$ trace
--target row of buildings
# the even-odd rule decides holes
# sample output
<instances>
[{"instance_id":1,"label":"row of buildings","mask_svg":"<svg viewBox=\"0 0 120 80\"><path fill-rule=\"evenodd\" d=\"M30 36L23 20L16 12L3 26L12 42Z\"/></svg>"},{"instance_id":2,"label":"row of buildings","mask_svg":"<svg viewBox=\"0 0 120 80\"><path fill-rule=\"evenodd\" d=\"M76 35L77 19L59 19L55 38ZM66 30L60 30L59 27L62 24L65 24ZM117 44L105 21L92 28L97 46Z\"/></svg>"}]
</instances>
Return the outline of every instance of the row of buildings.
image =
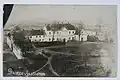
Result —
<instances>
[{"instance_id":1,"label":"row of buildings","mask_svg":"<svg viewBox=\"0 0 120 80\"><path fill-rule=\"evenodd\" d=\"M107 39L110 39L110 36L107 35L110 35L109 30L104 28L105 29L101 29L101 31L94 29L87 29L83 28L80 32L80 36L79 37L79 32L78 28L73 25L69 23L60 23L62 24L58 23L60 24L51 24L43 25L45 26L40 29L24 30L26 37L28 38L33 42L44 42L59 41L64 41L66 42L70 40L74 40L81 41L81 40L83 41L87 41L87 37L88 35L90 36L93 35L91 36L96 36L100 39L99 40L103 41ZM19 30L21 29L17 28L19 32ZM16 28L15 31L17 31Z\"/></svg>"},{"instance_id":2,"label":"row of buildings","mask_svg":"<svg viewBox=\"0 0 120 80\"><path fill-rule=\"evenodd\" d=\"M76 33L76 28L72 25L68 23L69 24L62 24L56 25L54 26L56 27L52 26L57 29L53 30L51 26L53 25L50 25L44 26L44 28L40 30L32 30L34 31L30 33L32 34L28 36L29 39L34 42L44 42L59 41L65 41L66 42L70 40L75 40L80 41L78 40L82 41L80 40L85 41L87 41L87 37L88 35L92 35L95 36L99 34L94 30L88 30L82 29L80 33L82 33L81 34L79 38L79 34L77 31ZM100 40L104 40L105 39L104 35L100 35L99 33Z\"/></svg>"}]
</instances>

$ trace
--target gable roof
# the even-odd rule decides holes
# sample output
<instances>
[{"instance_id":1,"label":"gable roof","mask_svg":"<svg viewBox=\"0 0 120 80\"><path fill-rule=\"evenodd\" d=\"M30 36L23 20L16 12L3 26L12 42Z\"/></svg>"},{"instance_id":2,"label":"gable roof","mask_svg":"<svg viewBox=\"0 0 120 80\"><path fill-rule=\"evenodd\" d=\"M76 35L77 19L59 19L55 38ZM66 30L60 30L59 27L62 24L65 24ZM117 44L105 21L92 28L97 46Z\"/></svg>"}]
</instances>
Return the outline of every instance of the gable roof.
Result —
<instances>
[{"instance_id":1,"label":"gable roof","mask_svg":"<svg viewBox=\"0 0 120 80\"><path fill-rule=\"evenodd\" d=\"M64 26L61 30L67 30Z\"/></svg>"}]
</instances>

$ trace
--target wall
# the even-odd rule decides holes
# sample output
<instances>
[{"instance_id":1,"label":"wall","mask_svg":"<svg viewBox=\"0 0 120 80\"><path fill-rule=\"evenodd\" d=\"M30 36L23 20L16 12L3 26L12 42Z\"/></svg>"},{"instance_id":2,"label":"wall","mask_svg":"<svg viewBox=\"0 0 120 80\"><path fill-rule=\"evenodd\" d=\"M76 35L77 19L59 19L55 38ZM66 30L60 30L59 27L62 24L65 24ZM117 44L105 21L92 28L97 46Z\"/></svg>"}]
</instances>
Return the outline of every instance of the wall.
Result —
<instances>
[{"instance_id":1,"label":"wall","mask_svg":"<svg viewBox=\"0 0 120 80\"><path fill-rule=\"evenodd\" d=\"M75 30L64 30L62 31L55 31L54 37L54 41L62 41L64 38L66 42L69 40L73 40L72 39L73 36L75 39L75 34L74 36ZM53 31L46 31L46 35L36 35L32 36L32 37L31 39L29 35L29 39L32 41L41 42L46 42L44 41L48 42L52 41L53 35ZM69 34L69 32L70 32L70 33ZM73 32L74 32L74 33L73 34ZM49 34L50 33L52 34ZM69 38L70 38L71 39L69 39ZM50 39L50 40L49 41L49 39Z\"/></svg>"},{"instance_id":2,"label":"wall","mask_svg":"<svg viewBox=\"0 0 120 80\"><path fill-rule=\"evenodd\" d=\"M25 57L22 57L22 53L19 47L18 47L13 43L13 39L8 37L7 38L7 42L8 46L14 51L13 52L18 59L23 59ZM12 48L13 46L13 49Z\"/></svg>"}]
</instances>

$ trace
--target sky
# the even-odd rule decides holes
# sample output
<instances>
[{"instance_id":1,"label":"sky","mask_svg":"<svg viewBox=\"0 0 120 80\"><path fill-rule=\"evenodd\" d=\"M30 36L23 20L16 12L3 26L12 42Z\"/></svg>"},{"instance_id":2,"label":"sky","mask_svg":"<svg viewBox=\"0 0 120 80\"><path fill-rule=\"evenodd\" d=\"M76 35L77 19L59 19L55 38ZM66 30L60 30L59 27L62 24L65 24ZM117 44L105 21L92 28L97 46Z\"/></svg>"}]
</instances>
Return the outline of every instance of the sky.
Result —
<instances>
[{"instance_id":1,"label":"sky","mask_svg":"<svg viewBox=\"0 0 120 80\"><path fill-rule=\"evenodd\" d=\"M93 25L98 23L103 24L111 25L115 27L116 25L117 27L117 15L116 17L117 13L117 6L111 5L95 5L97 6L93 5L42 5L28 4L30 5L26 4L16 4L13 9L11 14L6 24L6 27L12 24L28 24L30 25L40 23L50 23L55 21L59 22L57 21L63 22L61 21L66 22L77 23L81 21L85 24L88 25Z\"/></svg>"}]
</instances>

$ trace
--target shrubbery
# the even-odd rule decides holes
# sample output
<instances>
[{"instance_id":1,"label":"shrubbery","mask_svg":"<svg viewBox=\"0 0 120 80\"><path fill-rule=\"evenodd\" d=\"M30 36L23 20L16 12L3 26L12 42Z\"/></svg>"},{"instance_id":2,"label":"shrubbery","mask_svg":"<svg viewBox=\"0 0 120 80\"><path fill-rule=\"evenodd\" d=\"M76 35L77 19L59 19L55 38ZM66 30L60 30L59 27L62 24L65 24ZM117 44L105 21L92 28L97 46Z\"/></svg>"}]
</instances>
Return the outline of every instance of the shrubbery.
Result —
<instances>
[{"instance_id":1,"label":"shrubbery","mask_svg":"<svg viewBox=\"0 0 120 80\"><path fill-rule=\"evenodd\" d=\"M87 39L87 41L94 42L99 41L98 37L94 36L89 36L88 34Z\"/></svg>"}]
</instances>

